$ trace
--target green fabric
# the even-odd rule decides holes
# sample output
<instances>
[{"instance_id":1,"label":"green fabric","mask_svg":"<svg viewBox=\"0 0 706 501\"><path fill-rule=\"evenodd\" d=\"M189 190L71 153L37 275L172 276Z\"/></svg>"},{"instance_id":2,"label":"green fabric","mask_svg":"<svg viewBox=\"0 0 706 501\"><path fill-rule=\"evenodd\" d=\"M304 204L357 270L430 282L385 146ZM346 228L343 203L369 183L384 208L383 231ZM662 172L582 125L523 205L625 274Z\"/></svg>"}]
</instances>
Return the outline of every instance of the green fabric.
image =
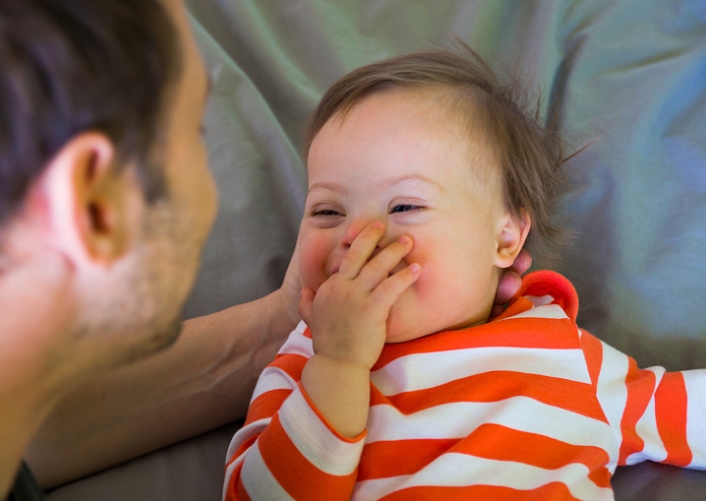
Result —
<instances>
[{"instance_id":1,"label":"green fabric","mask_svg":"<svg viewBox=\"0 0 706 501\"><path fill-rule=\"evenodd\" d=\"M218 220L206 249L197 287L185 311L187 316L202 315L260 296L279 286L296 236L306 190L306 174L301 156L303 127L320 96L338 77L364 63L445 42L456 36L472 45L492 66L524 76L542 97L541 114L555 113L569 152L591 143L589 147L566 166L572 190L563 203L574 236L557 268L576 285L581 301L580 325L645 365L664 365L671 369L700 368L706 358L706 309L697 299L705 294L706 142L706 1L697 0L447 0L438 3L420 0L231 0L213 1L187 0L191 19L215 85L206 120L206 138L221 197Z\"/></svg>"}]
</instances>

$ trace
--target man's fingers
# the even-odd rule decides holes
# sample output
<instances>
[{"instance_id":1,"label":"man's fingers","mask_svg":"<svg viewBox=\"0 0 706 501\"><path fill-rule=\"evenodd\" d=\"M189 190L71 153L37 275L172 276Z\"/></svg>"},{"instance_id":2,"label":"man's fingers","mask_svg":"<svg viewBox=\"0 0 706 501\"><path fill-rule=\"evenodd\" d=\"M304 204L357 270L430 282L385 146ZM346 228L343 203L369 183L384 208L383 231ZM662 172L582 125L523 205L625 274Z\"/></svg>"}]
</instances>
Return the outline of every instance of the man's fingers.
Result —
<instances>
[{"instance_id":1,"label":"man's fingers","mask_svg":"<svg viewBox=\"0 0 706 501\"><path fill-rule=\"evenodd\" d=\"M298 310L302 320L308 325L310 325L311 318L313 307L313 302L315 295L314 291L309 288L303 288L301 291L300 300Z\"/></svg>"},{"instance_id":2,"label":"man's fingers","mask_svg":"<svg viewBox=\"0 0 706 501\"><path fill-rule=\"evenodd\" d=\"M495 304L502 305L508 302L517 292L521 286L521 276L509 269L504 271L499 282L495 300Z\"/></svg>"},{"instance_id":3,"label":"man's fingers","mask_svg":"<svg viewBox=\"0 0 706 501\"><path fill-rule=\"evenodd\" d=\"M513 264L510 268L510 270L514 271L517 275L521 276L531 267L532 263L532 258L528 251L523 248L516 258Z\"/></svg>"},{"instance_id":4,"label":"man's fingers","mask_svg":"<svg viewBox=\"0 0 706 501\"><path fill-rule=\"evenodd\" d=\"M508 302L519 290L521 286L521 275L525 273L530 267L532 263L532 257L526 250L522 250L511 267L506 270L502 273L496 294L495 303L496 306L501 306ZM497 316L502 309L498 310L496 307L493 312L493 316Z\"/></svg>"}]
</instances>

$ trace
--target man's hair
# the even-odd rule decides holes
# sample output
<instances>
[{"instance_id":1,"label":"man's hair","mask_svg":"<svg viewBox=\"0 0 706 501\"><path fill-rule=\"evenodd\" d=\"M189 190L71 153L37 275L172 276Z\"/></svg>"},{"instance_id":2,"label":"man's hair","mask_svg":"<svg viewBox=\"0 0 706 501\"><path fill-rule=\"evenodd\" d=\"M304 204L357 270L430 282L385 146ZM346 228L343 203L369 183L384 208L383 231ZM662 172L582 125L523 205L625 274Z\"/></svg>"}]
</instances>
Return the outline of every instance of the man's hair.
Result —
<instances>
[{"instance_id":1,"label":"man's hair","mask_svg":"<svg viewBox=\"0 0 706 501\"><path fill-rule=\"evenodd\" d=\"M515 78L504 84L484 60L465 43L458 41L453 46L402 55L361 67L347 74L329 88L311 117L305 136L305 150L307 154L313 140L325 123L335 116L343 117L357 103L367 96L388 89L438 88L449 95L449 110L462 116L463 122L484 135L501 170L505 201L509 210L517 216L525 210L532 222L527 244L532 254L550 260L563 238L565 231L555 220L555 214L565 182L561 166L567 159L562 156L562 144L551 123L546 127L542 126L539 99L530 107L527 88Z\"/></svg>"},{"instance_id":2,"label":"man's hair","mask_svg":"<svg viewBox=\"0 0 706 501\"><path fill-rule=\"evenodd\" d=\"M116 147L115 169L135 161L147 201L152 202L164 196L166 189L163 169L154 159L170 100L183 65L178 33L168 13L158 0L1 0L0 6L0 227L9 221L22 204L32 183L41 175L46 165L68 140L83 131L94 130L106 134Z\"/></svg>"}]
</instances>

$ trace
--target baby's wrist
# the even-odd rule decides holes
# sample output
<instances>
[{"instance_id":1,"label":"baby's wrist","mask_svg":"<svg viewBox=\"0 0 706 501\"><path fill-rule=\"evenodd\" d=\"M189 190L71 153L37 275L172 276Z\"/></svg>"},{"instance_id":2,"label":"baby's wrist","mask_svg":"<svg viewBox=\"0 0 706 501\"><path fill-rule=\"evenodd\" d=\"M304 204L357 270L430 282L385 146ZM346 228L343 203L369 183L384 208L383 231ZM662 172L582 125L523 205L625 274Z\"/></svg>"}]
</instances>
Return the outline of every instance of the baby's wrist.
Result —
<instances>
[{"instance_id":1,"label":"baby's wrist","mask_svg":"<svg viewBox=\"0 0 706 501\"><path fill-rule=\"evenodd\" d=\"M364 372L369 374L371 368L373 364L368 364L362 360L358 360L354 357L347 356L343 356L336 354L330 354L323 352L317 352L309 359L317 359L316 363L340 370L345 370L357 372Z\"/></svg>"}]
</instances>

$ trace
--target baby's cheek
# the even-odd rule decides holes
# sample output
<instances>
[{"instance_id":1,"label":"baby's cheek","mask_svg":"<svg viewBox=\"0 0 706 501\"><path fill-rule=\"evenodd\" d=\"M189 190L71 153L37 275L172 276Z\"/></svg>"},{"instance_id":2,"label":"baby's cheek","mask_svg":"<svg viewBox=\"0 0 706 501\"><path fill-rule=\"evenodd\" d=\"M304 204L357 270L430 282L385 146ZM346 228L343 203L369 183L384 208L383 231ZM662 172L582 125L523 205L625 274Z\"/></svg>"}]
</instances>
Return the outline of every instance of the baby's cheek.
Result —
<instances>
[{"instance_id":1,"label":"baby's cheek","mask_svg":"<svg viewBox=\"0 0 706 501\"><path fill-rule=\"evenodd\" d=\"M329 253L325 245L317 245L313 241L310 246L303 243L300 252L300 273L302 286L317 290L320 285L327 279L326 264Z\"/></svg>"}]
</instances>

